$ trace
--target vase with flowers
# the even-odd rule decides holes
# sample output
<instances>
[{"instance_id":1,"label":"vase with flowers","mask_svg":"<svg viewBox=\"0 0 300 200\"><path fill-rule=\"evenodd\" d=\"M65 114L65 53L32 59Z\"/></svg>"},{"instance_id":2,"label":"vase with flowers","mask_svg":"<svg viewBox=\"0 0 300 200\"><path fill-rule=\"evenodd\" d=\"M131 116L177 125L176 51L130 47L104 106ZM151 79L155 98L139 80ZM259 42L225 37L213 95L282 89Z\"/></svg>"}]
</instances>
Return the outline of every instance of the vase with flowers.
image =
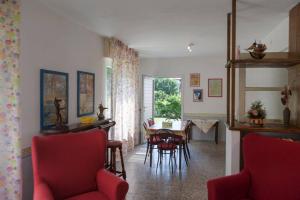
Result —
<instances>
[{"instance_id":1,"label":"vase with flowers","mask_svg":"<svg viewBox=\"0 0 300 200\"><path fill-rule=\"evenodd\" d=\"M286 107L285 108L283 111L283 122L285 127L288 127L290 123L290 118L291 112L288 106L290 96L292 96L292 92L289 86L285 86L283 90L281 92L281 100L282 104Z\"/></svg>"},{"instance_id":2,"label":"vase with flowers","mask_svg":"<svg viewBox=\"0 0 300 200\"><path fill-rule=\"evenodd\" d=\"M258 100L259 101L254 101L251 105L251 106L248 112L247 112L250 123L250 124L255 125L263 126L264 122L264 120L266 117L266 111L264 107L263 106L262 102Z\"/></svg>"}]
</instances>

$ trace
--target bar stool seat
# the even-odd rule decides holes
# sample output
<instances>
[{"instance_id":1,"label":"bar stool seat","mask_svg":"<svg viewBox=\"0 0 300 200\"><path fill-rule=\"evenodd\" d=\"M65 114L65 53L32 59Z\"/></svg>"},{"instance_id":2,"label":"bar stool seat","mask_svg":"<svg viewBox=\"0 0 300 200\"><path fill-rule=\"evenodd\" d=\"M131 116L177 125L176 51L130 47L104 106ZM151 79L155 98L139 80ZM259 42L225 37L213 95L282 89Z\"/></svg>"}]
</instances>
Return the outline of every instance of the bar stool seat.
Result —
<instances>
[{"instance_id":1,"label":"bar stool seat","mask_svg":"<svg viewBox=\"0 0 300 200\"><path fill-rule=\"evenodd\" d=\"M112 173L117 174L121 177L122 176L126 181L126 174L123 157L122 150L122 142L117 140L108 140L107 147L108 151L110 151L110 160L108 162L108 168ZM119 149L121 162L122 171L117 171L116 166L116 150Z\"/></svg>"}]
</instances>

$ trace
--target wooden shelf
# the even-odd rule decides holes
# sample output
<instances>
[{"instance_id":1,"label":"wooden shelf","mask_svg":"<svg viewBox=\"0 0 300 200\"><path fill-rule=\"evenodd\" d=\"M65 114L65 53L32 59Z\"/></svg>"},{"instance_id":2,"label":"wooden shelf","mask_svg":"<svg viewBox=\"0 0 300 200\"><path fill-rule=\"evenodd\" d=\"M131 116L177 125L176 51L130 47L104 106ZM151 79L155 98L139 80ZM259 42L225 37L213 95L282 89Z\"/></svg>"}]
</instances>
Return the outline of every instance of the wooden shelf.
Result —
<instances>
[{"instance_id":1,"label":"wooden shelf","mask_svg":"<svg viewBox=\"0 0 300 200\"><path fill-rule=\"evenodd\" d=\"M275 123L267 123L262 126L255 126L248 124L250 123L245 123L235 122L235 124L233 127L229 127L230 130L244 131L251 132L269 132L288 133L300 134L300 127L294 126L284 127L283 124Z\"/></svg>"},{"instance_id":2,"label":"wooden shelf","mask_svg":"<svg viewBox=\"0 0 300 200\"><path fill-rule=\"evenodd\" d=\"M240 59L233 60L229 60L226 66L230 68L231 64L234 64L236 68L287 68L300 64L300 55L293 54L286 52L267 52L266 57L260 60L259 60L251 58L250 54L248 53L243 53L240 55Z\"/></svg>"}]
</instances>

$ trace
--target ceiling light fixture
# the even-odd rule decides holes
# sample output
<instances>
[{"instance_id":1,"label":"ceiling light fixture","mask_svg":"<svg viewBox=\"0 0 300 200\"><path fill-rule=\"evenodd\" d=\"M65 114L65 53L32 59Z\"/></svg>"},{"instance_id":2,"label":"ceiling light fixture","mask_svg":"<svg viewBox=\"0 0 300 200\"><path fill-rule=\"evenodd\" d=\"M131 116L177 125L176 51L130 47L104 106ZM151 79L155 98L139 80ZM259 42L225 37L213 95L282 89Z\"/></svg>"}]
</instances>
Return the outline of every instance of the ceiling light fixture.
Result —
<instances>
[{"instance_id":1,"label":"ceiling light fixture","mask_svg":"<svg viewBox=\"0 0 300 200\"><path fill-rule=\"evenodd\" d=\"M191 53L192 51L192 46L194 46L194 43L190 43L187 47L188 52Z\"/></svg>"}]
</instances>

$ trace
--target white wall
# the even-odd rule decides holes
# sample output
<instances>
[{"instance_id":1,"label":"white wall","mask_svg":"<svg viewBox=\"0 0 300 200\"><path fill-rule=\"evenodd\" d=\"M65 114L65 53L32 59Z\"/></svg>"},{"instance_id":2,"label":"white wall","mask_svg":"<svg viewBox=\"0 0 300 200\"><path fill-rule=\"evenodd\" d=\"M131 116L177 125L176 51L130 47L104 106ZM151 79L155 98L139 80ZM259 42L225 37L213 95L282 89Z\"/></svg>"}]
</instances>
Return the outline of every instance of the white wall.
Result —
<instances>
[{"instance_id":1,"label":"white wall","mask_svg":"<svg viewBox=\"0 0 300 200\"><path fill-rule=\"evenodd\" d=\"M226 114L226 72L225 68L226 58L224 57L187 57L183 58L147 58L141 59L141 75L149 75L165 77L171 77L175 78L178 77L183 78L183 101L184 113L192 114L205 113L209 113ZM203 102L193 102L193 88L189 86L190 77L189 79L190 73L200 73L200 77L201 81L199 88L203 89L204 93L204 98ZM208 97L208 78L223 78L223 98L216 98Z\"/></svg>"},{"instance_id":2,"label":"white wall","mask_svg":"<svg viewBox=\"0 0 300 200\"><path fill-rule=\"evenodd\" d=\"M69 73L69 123L78 122L76 110L77 98L76 100L77 86L76 82L77 78L76 70L81 70L95 73L95 103L97 104L101 102L103 95L104 77L102 62L103 53L102 50L103 46L101 37L96 34L91 32L80 26L55 14L37 0L25 0L21 6L21 55L20 59L21 73L21 115L22 147L24 148L31 145L32 136L39 134L40 126L40 87L39 76L40 68L60 71ZM31 156L23 158L22 167L23 165L23 200L32 200L33 182L31 162Z\"/></svg>"},{"instance_id":3,"label":"white wall","mask_svg":"<svg viewBox=\"0 0 300 200\"><path fill-rule=\"evenodd\" d=\"M263 41L267 46L268 47L267 51L270 52L284 52L288 51L289 41L289 17L287 17L275 27L264 39Z\"/></svg>"},{"instance_id":4,"label":"white wall","mask_svg":"<svg viewBox=\"0 0 300 200\"><path fill-rule=\"evenodd\" d=\"M95 103L97 104L101 102L103 88L101 81L103 80L102 63L103 52L102 51L103 46L101 37L96 34L89 31L82 27L55 14L43 5L38 0L27 0L22 4L21 11L21 55L20 59L21 73L21 108L22 112L21 119L22 141L22 146L27 147L31 145L31 139L33 135L39 134L40 126L40 74L40 69L46 69L60 71L69 73L69 123L78 122L76 109L77 103L76 95L77 93L77 70L80 70L95 73Z\"/></svg>"}]
</instances>

